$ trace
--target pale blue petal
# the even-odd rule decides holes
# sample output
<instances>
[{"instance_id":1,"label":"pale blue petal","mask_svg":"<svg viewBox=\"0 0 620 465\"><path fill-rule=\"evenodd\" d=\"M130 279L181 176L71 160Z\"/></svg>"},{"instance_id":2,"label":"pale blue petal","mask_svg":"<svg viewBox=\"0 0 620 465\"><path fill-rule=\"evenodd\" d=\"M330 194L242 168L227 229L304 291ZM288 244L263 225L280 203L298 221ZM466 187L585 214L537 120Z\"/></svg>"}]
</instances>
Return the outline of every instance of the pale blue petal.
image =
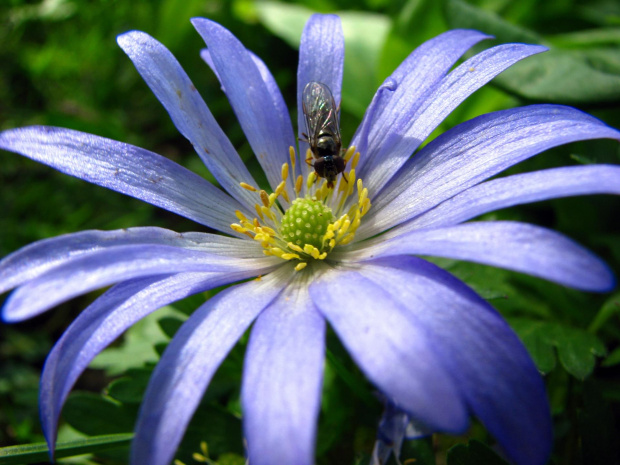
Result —
<instances>
[{"instance_id":1,"label":"pale blue petal","mask_svg":"<svg viewBox=\"0 0 620 465\"><path fill-rule=\"evenodd\" d=\"M258 160L262 167L273 190L281 181L281 164L289 162L289 147L295 146L295 139L288 111L283 103L283 99L272 76L266 68L260 69L252 55L227 29L212 21L201 18L193 18L192 23L207 45L214 68L245 134Z\"/></svg>"},{"instance_id":2,"label":"pale blue petal","mask_svg":"<svg viewBox=\"0 0 620 465\"><path fill-rule=\"evenodd\" d=\"M39 276L49 270L83 255L87 255L108 248L126 245L155 244L173 246L231 257L260 258L264 256L260 247L252 241L227 237L219 235L195 232L181 233L154 227L140 227L111 231L92 230L58 236L33 243L3 258L0 262L0 294Z\"/></svg>"},{"instance_id":3,"label":"pale blue petal","mask_svg":"<svg viewBox=\"0 0 620 465\"><path fill-rule=\"evenodd\" d=\"M193 313L176 334L164 353L151 378L141 407L132 448L131 461L132 465L166 465L171 462L186 429L213 375L228 353L256 317L280 292L279 280L255 280L226 289L215 296Z\"/></svg>"},{"instance_id":4,"label":"pale blue petal","mask_svg":"<svg viewBox=\"0 0 620 465\"><path fill-rule=\"evenodd\" d=\"M415 257L391 257L375 262L369 262L361 268L360 273L385 290L407 310L413 324L421 328L434 343L433 350L440 356L440 365L447 369L471 412L478 417L514 462L519 465L543 465L549 457L553 442L551 416L543 381L523 344L492 307L464 284L440 268Z\"/></svg>"},{"instance_id":5,"label":"pale blue petal","mask_svg":"<svg viewBox=\"0 0 620 465\"><path fill-rule=\"evenodd\" d=\"M509 176L484 182L472 187L449 199L434 208L389 232L390 236L397 235L409 230L458 224L483 214L511 206L551 199L578 195L609 194L620 195L620 166L610 165L587 165L556 168Z\"/></svg>"},{"instance_id":6,"label":"pale blue petal","mask_svg":"<svg viewBox=\"0 0 620 465\"><path fill-rule=\"evenodd\" d=\"M402 108L403 104L397 106L384 114L381 129L373 139L371 130L370 154L376 150L376 155L371 157L365 171L360 171L359 176L363 178L371 196L377 194L411 156L411 155L441 122L463 101L470 95L500 73L522 59L546 50L546 47L521 44L504 44L484 51L464 62L443 79L426 97L423 104L407 108ZM408 99L403 99L405 104Z\"/></svg>"},{"instance_id":7,"label":"pale blue petal","mask_svg":"<svg viewBox=\"0 0 620 465\"><path fill-rule=\"evenodd\" d=\"M327 15L315 14L310 17L304 28L301 38L299 53L299 60L297 76L298 139L304 137L300 134L306 131L301 101L302 92L308 82L315 81L323 83L329 87L337 105L340 106L344 58L344 37L340 19L337 15ZM299 140L300 158L304 161L308 143Z\"/></svg>"},{"instance_id":8,"label":"pale blue petal","mask_svg":"<svg viewBox=\"0 0 620 465\"><path fill-rule=\"evenodd\" d=\"M519 162L555 146L581 140L604 138L620 139L620 132L607 126L600 121L573 108L555 105L535 105L526 107L500 111L482 116L461 124L443 134L423 148L417 155L410 159L378 197L371 198L373 206L355 236L360 239L377 234L425 212L457 194Z\"/></svg>"},{"instance_id":9,"label":"pale blue petal","mask_svg":"<svg viewBox=\"0 0 620 465\"><path fill-rule=\"evenodd\" d=\"M468 427L468 416L466 407L458 389L444 363L437 357L436 340L410 319L406 308L379 285L362 276L358 271L332 270L324 274L310 286L310 294L314 302L330 324L362 371L386 396L388 400L428 427L434 430L456 433L461 433Z\"/></svg>"},{"instance_id":10,"label":"pale blue petal","mask_svg":"<svg viewBox=\"0 0 620 465\"><path fill-rule=\"evenodd\" d=\"M225 284L250 277L252 273L230 273L212 272L210 273L183 273L172 276L157 276L128 281L115 286L100 297L77 317L54 346L46 360L41 379L40 400L41 420L45 436L50 450L54 451L58 422L62 408L71 389L79 377L95 356L116 339L127 329L142 318L159 308L186 297Z\"/></svg>"},{"instance_id":11,"label":"pale blue petal","mask_svg":"<svg viewBox=\"0 0 620 465\"><path fill-rule=\"evenodd\" d=\"M242 385L242 403L244 419L244 430L248 448L249 462L255 465L314 465L314 451L321 394L324 357L325 321L312 305L304 286L295 289L294 284L259 316L253 328L247 350Z\"/></svg>"},{"instance_id":12,"label":"pale blue petal","mask_svg":"<svg viewBox=\"0 0 620 465\"><path fill-rule=\"evenodd\" d=\"M370 160L378 156L383 156L380 142L390 141L395 135L392 128L398 121L400 125L423 104L431 93L436 89L441 80L460 57L471 47L480 41L491 37L474 30L451 30L427 41L414 50L384 82L380 87L365 115L361 125L351 144L356 146L361 155L356 172L363 173L364 167ZM372 150L368 150L370 132L372 132Z\"/></svg>"},{"instance_id":13,"label":"pale blue petal","mask_svg":"<svg viewBox=\"0 0 620 465\"><path fill-rule=\"evenodd\" d=\"M581 290L597 292L606 292L614 287L615 279L610 269L600 258L570 239L556 232L530 224L506 221L486 222L481 221L433 229L415 230L384 241L376 240L374 245L370 245L350 253L350 257L359 260L407 254L426 255L471 261L522 272Z\"/></svg>"},{"instance_id":14,"label":"pale blue petal","mask_svg":"<svg viewBox=\"0 0 620 465\"><path fill-rule=\"evenodd\" d=\"M118 36L117 42L132 61L147 84L168 112L177 129L191 142L197 153L220 184L236 199L248 208L252 208L256 200L252 193L239 186L240 181L256 185L246 167L229 140L217 123L196 88L173 55L160 43L145 33L138 31L131 31Z\"/></svg>"},{"instance_id":15,"label":"pale blue petal","mask_svg":"<svg viewBox=\"0 0 620 465\"><path fill-rule=\"evenodd\" d=\"M32 317L74 297L121 281L154 275L188 272L206 272L217 271L234 273L253 270L255 275L263 273L268 269L264 266L271 262L270 268L274 265L274 261L267 262L262 259L244 259L223 257L212 254L168 246L139 244L114 247L78 257L52 269L38 277L22 285L9 296L2 310L2 318L8 322L15 322Z\"/></svg>"},{"instance_id":16,"label":"pale blue petal","mask_svg":"<svg viewBox=\"0 0 620 465\"><path fill-rule=\"evenodd\" d=\"M231 233L230 224L236 221L235 210L251 213L226 194L198 175L159 155L131 145L76 131L53 127L33 126L0 132L0 148L19 153L34 160L52 167L62 172L142 200L191 219L199 223L226 233Z\"/></svg>"}]
</instances>

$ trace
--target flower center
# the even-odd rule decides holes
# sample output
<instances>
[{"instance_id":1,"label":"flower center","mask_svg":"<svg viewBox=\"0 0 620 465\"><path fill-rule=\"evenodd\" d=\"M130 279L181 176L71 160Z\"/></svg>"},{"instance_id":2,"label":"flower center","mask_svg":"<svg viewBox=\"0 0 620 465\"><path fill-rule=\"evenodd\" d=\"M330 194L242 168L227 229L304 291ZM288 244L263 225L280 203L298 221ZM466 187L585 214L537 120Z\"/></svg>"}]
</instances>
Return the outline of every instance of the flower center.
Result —
<instances>
[{"instance_id":1,"label":"flower center","mask_svg":"<svg viewBox=\"0 0 620 465\"><path fill-rule=\"evenodd\" d=\"M239 211L234 212L240 223L231 224L232 230L244 234L261 243L265 254L279 257L285 260L295 260L299 262L294 269L298 271L306 267L310 260L324 260L337 245L345 245L352 241L363 216L367 213L371 206L367 190L360 179L356 180L355 168L359 159L359 152L355 153L355 147L349 147L344 156L345 162L350 164L350 171L344 172L334 188L327 181L317 182L317 174L313 171L309 173L305 183L302 174L293 180L293 175L289 176L289 163L283 164L281 171L282 180L273 193L269 194L245 183L241 183L242 187L253 192L257 192L261 202L255 205L257 216L251 220ZM290 165L294 174L296 157L293 147L289 147Z\"/></svg>"},{"instance_id":2,"label":"flower center","mask_svg":"<svg viewBox=\"0 0 620 465\"><path fill-rule=\"evenodd\" d=\"M333 214L331 208L320 201L308 198L296 198L293 203L286 211L281 220L281 230L283 239L301 247L305 244L309 244L321 250L323 246L322 241L328 227L333 221Z\"/></svg>"}]
</instances>

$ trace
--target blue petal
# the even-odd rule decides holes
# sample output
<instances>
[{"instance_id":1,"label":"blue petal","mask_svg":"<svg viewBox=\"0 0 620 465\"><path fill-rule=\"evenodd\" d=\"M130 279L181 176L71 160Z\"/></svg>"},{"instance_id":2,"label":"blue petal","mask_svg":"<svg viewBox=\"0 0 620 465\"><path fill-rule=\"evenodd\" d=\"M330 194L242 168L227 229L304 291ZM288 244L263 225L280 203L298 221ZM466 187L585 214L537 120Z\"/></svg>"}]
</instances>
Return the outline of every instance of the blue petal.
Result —
<instances>
[{"instance_id":1,"label":"blue petal","mask_svg":"<svg viewBox=\"0 0 620 465\"><path fill-rule=\"evenodd\" d=\"M173 276L156 276L124 282L110 289L80 314L64 333L47 357L41 379L39 399L42 425L49 448L53 455L57 433L57 425L62 408L71 389L81 374L98 353L115 340L128 328L139 320L155 310L185 297L237 280L251 277L251 272L244 275L212 272L210 273L184 273Z\"/></svg>"},{"instance_id":2,"label":"blue petal","mask_svg":"<svg viewBox=\"0 0 620 465\"><path fill-rule=\"evenodd\" d=\"M0 294L35 278L55 267L75 259L80 256L91 254L108 248L126 245L155 244L173 246L233 257L256 258L263 256L261 249L251 241L198 232L180 233L156 227L140 227L111 231L84 231L60 236L35 242L3 258L0 262Z\"/></svg>"},{"instance_id":3,"label":"blue petal","mask_svg":"<svg viewBox=\"0 0 620 465\"><path fill-rule=\"evenodd\" d=\"M599 138L620 139L620 132L607 126L600 121L573 108L555 105L535 105L527 107L500 111L478 117L455 127L438 137L407 162L380 195L373 199L373 206L355 235L359 239L377 234L431 209L451 197L519 162L554 146L576 141Z\"/></svg>"},{"instance_id":4,"label":"blue petal","mask_svg":"<svg viewBox=\"0 0 620 465\"><path fill-rule=\"evenodd\" d=\"M579 195L606 194L620 195L620 166L610 165L589 165L556 168L509 176L485 182L472 187L449 199L429 211L390 231L390 236L400 234L409 230L457 224L483 214L511 206L551 199Z\"/></svg>"},{"instance_id":5,"label":"blue petal","mask_svg":"<svg viewBox=\"0 0 620 465\"><path fill-rule=\"evenodd\" d=\"M251 281L225 290L213 297L193 314L179 330L165 351L151 378L141 407L132 448L131 463L135 465L166 465L170 463L189 423L214 373L228 353L256 317L274 298L282 290L273 279Z\"/></svg>"},{"instance_id":6,"label":"blue petal","mask_svg":"<svg viewBox=\"0 0 620 465\"><path fill-rule=\"evenodd\" d=\"M362 173L366 164L375 157L383 156L378 140L384 141L396 136L392 131L394 123L414 113L437 87L445 75L458 59L472 46L481 41L491 37L472 30L452 30L444 33L424 43L414 50L384 82L380 87L366 113L358 131L351 144L356 146L361 155L358 165L357 173ZM373 140L372 151L368 147L371 130Z\"/></svg>"},{"instance_id":7,"label":"blue petal","mask_svg":"<svg viewBox=\"0 0 620 465\"><path fill-rule=\"evenodd\" d=\"M249 462L255 465L314 465L314 451L321 394L324 357L325 321L313 306L305 288L292 285L260 315L253 328L247 350L242 385L242 404L244 416L244 430L248 448Z\"/></svg>"},{"instance_id":8,"label":"blue petal","mask_svg":"<svg viewBox=\"0 0 620 465\"><path fill-rule=\"evenodd\" d=\"M114 247L97 251L87 255L83 255L54 268L23 285L13 292L6 301L2 314L4 321L13 322L32 317L76 296L125 280L155 275L187 272L205 272L218 271L234 273L238 272L251 271L256 275L266 271L262 266L268 263L260 259L244 259L223 257L212 254L168 246L136 244Z\"/></svg>"},{"instance_id":9,"label":"blue petal","mask_svg":"<svg viewBox=\"0 0 620 465\"><path fill-rule=\"evenodd\" d=\"M383 285L374 283L356 271L333 270L324 274L309 287L310 294L314 302L338 335L344 345L365 374L387 397L394 404L431 429L456 433L462 433L468 426L467 411L457 385L453 381L445 365L437 356L435 340L409 317L407 309L391 294L385 291Z\"/></svg>"},{"instance_id":10,"label":"blue petal","mask_svg":"<svg viewBox=\"0 0 620 465\"><path fill-rule=\"evenodd\" d=\"M308 82L313 81L322 82L330 88L337 105L340 105L344 58L344 38L340 18L335 15L327 15L313 14L306 24L302 34L299 52L299 62L297 76L298 137L302 139L301 133L306 131L301 101L302 92ZM299 140L300 157L304 160L308 145L305 141Z\"/></svg>"},{"instance_id":11,"label":"blue petal","mask_svg":"<svg viewBox=\"0 0 620 465\"><path fill-rule=\"evenodd\" d=\"M364 171L359 173L368 189L371 196L379 192L388 181L431 133L463 100L503 71L524 58L546 50L545 47L521 44L505 44L486 50L469 59L455 69L425 95L423 103L412 106L409 104L410 98L402 98L402 102L385 112L378 128L372 131L369 149L369 153L376 151L376 155L370 156L370 162ZM415 92L415 89L407 88L404 91Z\"/></svg>"},{"instance_id":12,"label":"blue petal","mask_svg":"<svg viewBox=\"0 0 620 465\"><path fill-rule=\"evenodd\" d=\"M392 257L364 265L360 273L384 289L406 309L412 322L424 330L429 340L434 342L433 349L440 357L441 365L447 369L472 413L478 417L514 462L519 465L543 465L549 457L552 444L552 423L543 381L527 352L515 334L491 306L460 281L434 265L414 257Z\"/></svg>"},{"instance_id":13,"label":"blue petal","mask_svg":"<svg viewBox=\"0 0 620 465\"><path fill-rule=\"evenodd\" d=\"M607 265L599 258L589 251L565 236L547 229L524 223L504 221L489 222L479 221L447 227L412 231L388 240L376 240L374 245L365 246L361 251L351 253L356 260L369 259L379 257L409 254L436 256L470 261L513 270L525 273L581 290L597 292L607 292L615 286L615 280L613 274Z\"/></svg>"},{"instance_id":14,"label":"blue petal","mask_svg":"<svg viewBox=\"0 0 620 465\"><path fill-rule=\"evenodd\" d=\"M249 212L233 199L201 177L164 157L137 147L86 133L54 127L34 126L0 132L0 148L18 153L57 169L62 172L145 201L191 219L202 224L227 233L231 232L230 225L236 209Z\"/></svg>"},{"instance_id":15,"label":"blue petal","mask_svg":"<svg viewBox=\"0 0 620 465\"><path fill-rule=\"evenodd\" d=\"M295 147L295 139L290 118L282 97L273 78L264 65L259 67L254 57L229 31L213 21L201 18L193 18L192 23L207 44L210 56L217 75L252 148L265 172L273 190L281 181L281 168L283 163L289 162L289 147Z\"/></svg>"},{"instance_id":16,"label":"blue petal","mask_svg":"<svg viewBox=\"0 0 620 465\"><path fill-rule=\"evenodd\" d=\"M256 201L253 194L239 186L240 181L256 185L246 167L229 140L217 123L193 84L176 59L163 45L145 33L138 31L131 31L117 37L118 43L132 61L147 84L166 109L178 130L191 142L197 153L220 184L236 199L250 209Z\"/></svg>"}]
</instances>

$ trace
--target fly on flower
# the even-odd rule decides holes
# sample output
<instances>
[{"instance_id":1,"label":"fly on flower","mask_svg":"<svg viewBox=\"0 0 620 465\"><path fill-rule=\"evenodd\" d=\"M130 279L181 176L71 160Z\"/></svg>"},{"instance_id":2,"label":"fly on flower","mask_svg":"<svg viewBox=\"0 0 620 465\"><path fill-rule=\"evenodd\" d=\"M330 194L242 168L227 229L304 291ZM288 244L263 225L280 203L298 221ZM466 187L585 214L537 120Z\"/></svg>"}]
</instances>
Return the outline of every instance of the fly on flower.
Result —
<instances>
[{"instance_id":1,"label":"fly on flower","mask_svg":"<svg viewBox=\"0 0 620 465\"><path fill-rule=\"evenodd\" d=\"M310 147L310 151L315 160L312 165L310 153L305 161L314 168L316 175L327 179L328 187L332 188L337 176L344 171L346 162L341 155L341 139L338 118L337 106L329 87L321 82L311 81L305 86L302 96L302 107L305 119L307 134L303 134L307 137Z\"/></svg>"}]
</instances>

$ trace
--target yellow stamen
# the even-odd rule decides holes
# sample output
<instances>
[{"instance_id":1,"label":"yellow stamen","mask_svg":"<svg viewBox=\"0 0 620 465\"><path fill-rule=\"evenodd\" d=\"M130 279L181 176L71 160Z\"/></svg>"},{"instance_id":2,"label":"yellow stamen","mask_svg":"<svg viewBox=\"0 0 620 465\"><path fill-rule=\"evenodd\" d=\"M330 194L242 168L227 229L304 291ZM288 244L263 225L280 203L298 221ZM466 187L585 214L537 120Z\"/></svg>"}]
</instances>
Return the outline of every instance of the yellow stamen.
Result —
<instances>
[{"instance_id":1,"label":"yellow stamen","mask_svg":"<svg viewBox=\"0 0 620 465\"><path fill-rule=\"evenodd\" d=\"M257 213L257 215L262 219L260 220L265 221L265 219L261 210L261 207L257 204L255 204L255 209Z\"/></svg>"},{"instance_id":2,"label":"yellow stamen","mask_svg":"<svg viewBox=\"0 0 620 465\"><path fill-rule=\"evenodd\" d=\"M266 208L267 206L267 208L271 206L269 200L269 195L263 190L262 189L259 193L260 195L261 201Z\"/></svg>"},{"instance_id":3,"label":"yellow stamen","mask_svg":"<svg viewBox=\"0 0 620 465\"><path fill-rule=\"evenodd\" d=\"M302 175L298 175L298 176L295 183L295 191L298 196L300 194L303 183L303 177Z\"/></svg>"},{"instance_id":4,"label":"yellow stamen","mask_svg":"<svg viewBox=\"0 0 620 465\"><path fill-rule=\"evenodd\" d=\"M257 190L256 188L244 182L241 182L240 185L243 188L252 192L256 192Z\"/></svg>"},{"instance_id":5,"label":"yellow stamen","mask_svg":"<svg viewBox=\"0 0 620 465\"><path fill-rule=\"evenodd\" d=\"M335 247L351 243L354 239L362 217L367 214L371 206L367 190L356 176L356 167L361 156L352 146L342 155L349 169L338 181L338 188L329 187L326 179L320 179L314 170L310 171L305 181L307 192L305 198L300 198L304 185L304 175L299 175L295 178L294 191L287 191L287 183L290 175L294 176L296 157L294 147L289 147L290 163L283 163L281 169L281 181L271 194L245 183L239 183L243 188L256 193L259 200L254 206L257 215L252 220L239 210L234 212L238 222L230 225L235 232L246 235L262 245L264 255L277 257L283 260L296 260L295 270L299 271L305 268L311 260L325 260ZM306 150L307 162L311 166L313 156L311 150ZM295 199L289 198L294 193ZM314 225L319 229L315 232Z\"/></svg>"}]
</instances>

